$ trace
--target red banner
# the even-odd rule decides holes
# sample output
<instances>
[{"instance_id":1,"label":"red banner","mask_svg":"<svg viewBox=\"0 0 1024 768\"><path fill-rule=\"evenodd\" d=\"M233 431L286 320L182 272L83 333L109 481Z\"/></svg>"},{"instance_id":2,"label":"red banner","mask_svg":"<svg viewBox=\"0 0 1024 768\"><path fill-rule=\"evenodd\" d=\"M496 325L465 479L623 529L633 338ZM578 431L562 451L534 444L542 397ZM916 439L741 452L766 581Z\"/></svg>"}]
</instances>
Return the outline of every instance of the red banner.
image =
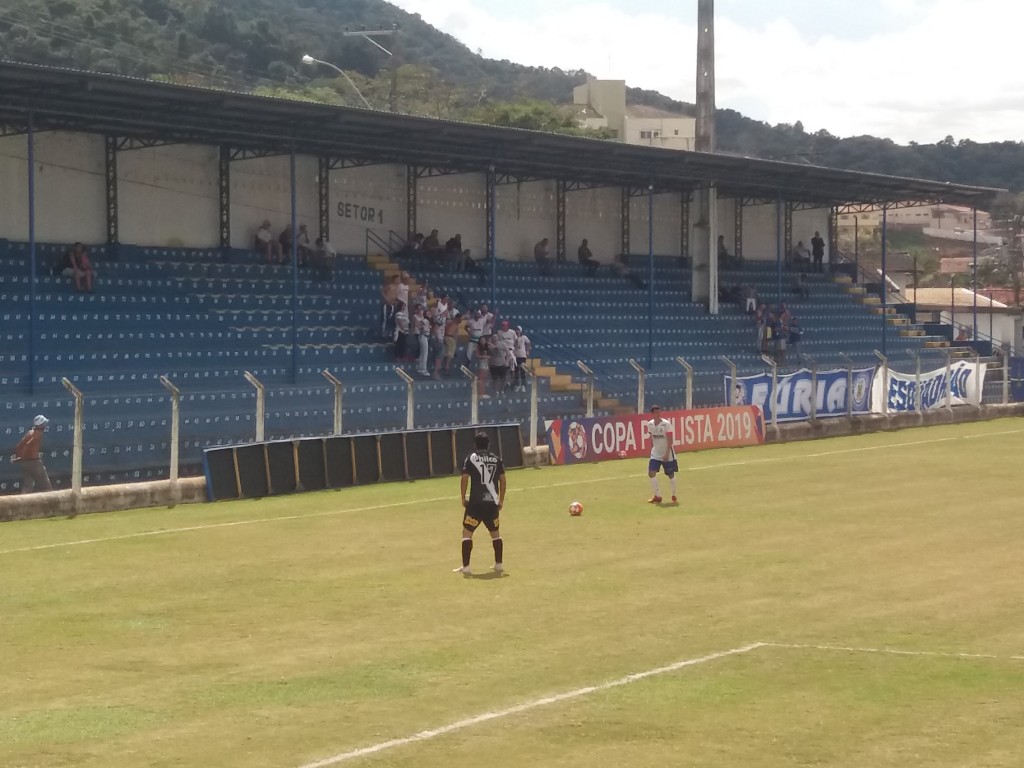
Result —
<instances>
[{"instance_id":1,"label":"red banner","mask_svg":"<svg viewBox=\"0 0 1024 768\"><path fill-rule=\"evenodd\" d=\"M565 464L649 455L651 443L645 424L652 418L648 414L616 417L569 419L561 419L545 422L552 463ZM724 447L736 447L764 443L763 421L760 409L755 406L737 406L692 410L664 411L661 416L672 424L676 451L680 453Z\"/></svg>"}]
</instances>

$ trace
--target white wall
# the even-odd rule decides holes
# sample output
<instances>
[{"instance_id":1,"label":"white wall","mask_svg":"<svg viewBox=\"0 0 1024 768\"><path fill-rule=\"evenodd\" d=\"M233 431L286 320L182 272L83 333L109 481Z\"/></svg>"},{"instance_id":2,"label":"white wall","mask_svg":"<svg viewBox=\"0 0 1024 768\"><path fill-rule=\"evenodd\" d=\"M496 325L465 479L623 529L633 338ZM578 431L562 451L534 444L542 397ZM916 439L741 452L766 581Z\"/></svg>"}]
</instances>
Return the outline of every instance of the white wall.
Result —
<instances>
[{"instance_id":1,"label":"white wall","mask_svg":"<svg viewBox=\"0 0 1024 768\"><path fill-rule=\"evenodd\" d=\"M566 192L566 259L572 262L577 262L577 252L582 239L586 238L595 259L603 263L610 263L621 250L621 190L617 187L600 187L589 189L571 190Z\"/></svg>"},{"instance_id":2,"label":"white wall","mask_svg":"<svg viewBox=\"0 0 1024 768\"><path fill-rule=\"evenodd\" d=\"M369 228L385 242L389 242L388 233L392 230L402 240L406 239L407 185L406 167L402 165L373 165L335 170L330 173L330 241L340 253L363 254L366 250L366 233ZM318 227L318 217L310 223L310 235L313 240ZM371 246L371 252L381 250Z\"/></svg>"},{"instance_id":3,"label":"white wall","mask_svg":"<svg viewBox=\"0 0 1024 768\"><path fill-rule=\"evenodd\" d=\"M776 262L777 258L777 237L778 225L776 204L751 205L743 206L743 256L747 260Z\"/></svg>"},{"instance_id":4,"label":"white wall","mask_svg":"<svg viewBox=\"0 0 1024 768\"><path fill-rule=\"evenodd\" d=\"M194 145L172 145L161 147L120 151L117 157L118 176L119 242L130 244L199 247L213 247L219 245L219 215L218 148ZM105 234L98 239L105 241Z\"/></svg>"},{"instance_id":5,"label":"white wall","mask_svg":"<svg viewBox=\"0 0 1024 768\"><path fill-rule=\"evenodd\" d=\"M484 174L455 174L446 176L426 177L419 179L417 191L417 230L426 235L433 229L438 229L442 247L447 239L461 233L463 247L471 249L474 258L482 258L486 253L486 234L485 179Z\"/></svg>"},{"instance_id":6,"label":"white wall","mask_svg":"<svg viewBox=\"0 0 1024 768\"><path fill-rule=\"evenodd\" d=\"M271 220L271 231L276 235L286 227L290 220L290 159L287 155L234 161L231 165L231 202L230 209L232 233L231 242L233 247L252 248L255 231L265 218ZM296 197L297 221L308 225L311 239L315 239L319 220L317 189L318 162L316 157L298 156L296 160ZM216 243L217 229L214 225L213 234ZM214 216L218 215L214 205Z\"/></svg>"},{"instance_id":7,"label":"white wall","mask_svg":"<svg viewBox=\"0 0 1024 768\"><path fill-rule=\"evenodd\" d=\"M653 252L657 255L679 256L680 251L680 231L681 223L680 196L676 194L660 194L653 197L654 210ZM632 198L630 220L631 254L646 254L650 252L649 209L649 201L647 195Z\"/></svg>"},{"instance_id":8,"label":"white wall","mask_svg":"<svg viewBox=\"0 0 1024 768\"><path fill-rule=\"evenodd\" d=\"M798 241L802 241L809 251L815 231L819 232L825 243L825 252L824 263L828 265L830 258L830 247L828 231L830 210L826 209L804 209L792 211L792 245L795 246Z\"/></svg>"},{"instance_id":9,"label":"white wall","mask_svg":"<svg viewBox=\"0 0 1024 768\"><path fill-rule=\"evenodd\" d=\"M106 240L106 205L103 138L98 136L50 132L35 134L35 189L36 239L42 242L102 242ZM28 239L28 193L27 136L13 136L0 139L0 238L23 241Z\"/></svg>"},{"instance_id":10,"label":"white wall","mask_svg":"<svg viewBox=\"0 0 1024 768\"><path fill-rule=\"evenodd\" d=\"M533 246L545 237L549 239L549 254L554 259L556 248L556 183L552 180L505 184L496 187L496 206L495 225L496 251L499 257L514 260L533 260ZM486 249L474 250L474 254L486 254ZM483 195L483 179L481 178L481 200ZM481 223L485 214L481 210ZM570 242L567 237L567 249Z\"/></svg>"}]
</instances>

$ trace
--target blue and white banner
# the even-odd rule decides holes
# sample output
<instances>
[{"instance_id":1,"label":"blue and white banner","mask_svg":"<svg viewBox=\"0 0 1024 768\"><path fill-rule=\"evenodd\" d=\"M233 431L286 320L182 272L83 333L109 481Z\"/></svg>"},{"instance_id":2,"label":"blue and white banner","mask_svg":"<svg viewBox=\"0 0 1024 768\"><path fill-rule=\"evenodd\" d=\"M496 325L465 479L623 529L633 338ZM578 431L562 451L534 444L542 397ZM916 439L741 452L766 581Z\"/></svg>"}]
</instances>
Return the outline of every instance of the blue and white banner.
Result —
<instances>
[{"instance_id":1,"label":"blue and white banner","mask_svg":"<svg viewBox=\"0 0 1024 768\"><path fill-rule=\"evenodd\" d=\"M805 368L794 373L778 376L778 393L774 409L771 402L772 378L770 374L737 377L737 405L755 405L761 408L766 422L770 421L776 409L778 422L809 420L812 410L812 372ZM852 399L852 413L857 414L871 413L871 400L872 384L875 377L875 367L853 369L852 393L848 393L848 371L844 369L817 371L816 404L815 412L818 419L845 416L848 412L848 397ZM724 378L725 401L730 402L730 378L727 374Z\"/></svg>"},{"instance_id":2,"label":"blue and white banner","mask_svg":"<svg viewBox=\"0 0 1024 768\"><path fill-rule=\"evenodd\" d=\"M947 385L950 391L952 405L979 405L983 391L986 365L976 366L973 361L958 361L950 365L948 383L946 367L920 373L921 401L922 410L946 407ZM916 374L903 374L889 371L888 380L883 382L883 376L876 377L872 397L873 412L883 413L883 404L888 399L888 412L911 411L916 409L917 383Z\"/></svg>"}]
</instances>

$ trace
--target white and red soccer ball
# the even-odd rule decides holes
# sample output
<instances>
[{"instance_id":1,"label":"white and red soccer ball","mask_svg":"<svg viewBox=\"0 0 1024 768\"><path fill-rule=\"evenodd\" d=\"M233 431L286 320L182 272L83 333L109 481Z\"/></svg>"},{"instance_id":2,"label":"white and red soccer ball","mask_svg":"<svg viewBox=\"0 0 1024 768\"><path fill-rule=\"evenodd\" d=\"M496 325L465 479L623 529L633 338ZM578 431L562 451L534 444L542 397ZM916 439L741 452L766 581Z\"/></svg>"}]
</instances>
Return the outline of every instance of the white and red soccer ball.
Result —
<instances>
[{"instance_id":1,"label":"white and red soccer ball","mask_svg":"<svg viewBox=\"0 0 1024 768\"><path fill-rule=\"evenodd\" d=\"M627 452L624 450L620 450L617 456L621 459L625 459L627 456Z\"/></svg>"},{"instance_id":2,"label":"white and red soccer ball","mask_svg":"<svg viewBox=\"0 0 1024 768\"><path fill-rule=\"evenodd\" d=\"M569 514L572 516L581 516L583 512L583 504L578 501L572 501L569 506Z\"/></svg>"}]
</instances>

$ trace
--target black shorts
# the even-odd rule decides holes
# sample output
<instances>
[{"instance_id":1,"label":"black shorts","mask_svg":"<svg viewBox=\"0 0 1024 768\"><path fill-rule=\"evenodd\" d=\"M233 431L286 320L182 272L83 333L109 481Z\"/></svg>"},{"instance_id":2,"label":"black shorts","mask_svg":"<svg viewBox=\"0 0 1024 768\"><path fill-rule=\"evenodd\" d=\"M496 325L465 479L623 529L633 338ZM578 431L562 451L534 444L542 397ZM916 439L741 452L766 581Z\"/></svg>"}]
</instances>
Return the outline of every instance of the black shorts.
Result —
<instances>
[{"instance_id":1,"label":"black shorts","mask_svg":"<svg viewBox=\"0 0 1024 768\"><path fill-rule=\"evenodd\" d=\"M477 501L467 503L464 513L463 527L474 532L481 523L493 534L499 530L499 510L496 503L492 502Z\"/></svg>"}]
</instances>

